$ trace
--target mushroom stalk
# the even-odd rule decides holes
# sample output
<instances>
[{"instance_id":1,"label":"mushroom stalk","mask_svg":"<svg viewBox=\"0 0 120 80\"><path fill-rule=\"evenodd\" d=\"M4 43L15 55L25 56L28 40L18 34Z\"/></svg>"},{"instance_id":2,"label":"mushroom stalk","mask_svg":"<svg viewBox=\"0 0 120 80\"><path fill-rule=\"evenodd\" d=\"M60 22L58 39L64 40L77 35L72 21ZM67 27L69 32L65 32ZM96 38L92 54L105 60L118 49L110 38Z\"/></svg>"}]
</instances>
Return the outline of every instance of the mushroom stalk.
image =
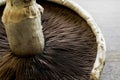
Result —
<instances>
[{"instance_id":1,"label":"mushroom stalk","mask_svg":"<svg viewBox=\"0 0 120 80\"><path fill-rule=\"evenodd\" d=\"M7 0L6 5L2 18L3 24L4 22L6 32L7 34L8 40L10 47L11 50L14 55L21 56L29 56L38 55L42 53L44 48L44 38L42 29L41 20L41 13L43 13L43 7L36 3L36 0Z\"/></svg>"}]
</instances>

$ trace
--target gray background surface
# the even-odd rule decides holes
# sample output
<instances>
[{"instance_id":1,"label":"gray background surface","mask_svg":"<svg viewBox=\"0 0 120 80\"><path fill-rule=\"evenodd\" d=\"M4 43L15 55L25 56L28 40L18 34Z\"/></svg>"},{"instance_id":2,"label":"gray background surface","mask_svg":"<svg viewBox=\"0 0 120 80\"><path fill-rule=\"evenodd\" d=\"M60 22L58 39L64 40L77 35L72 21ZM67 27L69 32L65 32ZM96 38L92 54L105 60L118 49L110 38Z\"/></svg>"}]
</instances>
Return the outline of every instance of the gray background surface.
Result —
<instances>
[{"instance_id":1,"label":"gray background surface","mask_svg":"<svg viewBox=\"0 0 120 80\"><path fill-rule=\"evenodd\" d=\"M90 13L93 17L100 28L105 38L106 42L107 49L106 56L106 63L104 69L102 73L101 80L120 80L120 0L73 0L76 2L82 6L80 7L82 7Z\"/></svg>"}]
</instances>

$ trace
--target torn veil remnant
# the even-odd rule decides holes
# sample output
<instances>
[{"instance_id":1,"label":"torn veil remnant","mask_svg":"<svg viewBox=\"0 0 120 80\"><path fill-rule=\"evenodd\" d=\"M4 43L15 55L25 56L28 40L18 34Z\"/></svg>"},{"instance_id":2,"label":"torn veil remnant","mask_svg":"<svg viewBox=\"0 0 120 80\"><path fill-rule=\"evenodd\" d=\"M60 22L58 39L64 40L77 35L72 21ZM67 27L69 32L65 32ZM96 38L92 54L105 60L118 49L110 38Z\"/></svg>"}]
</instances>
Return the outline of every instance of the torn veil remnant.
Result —
<instances>
[{"instance_id":1,"label":"torn veil remnant","mask_svg":"<svg viewBox=\"0 0 120 80\"><path fill-rule=\"evenodd\" d=\"M43 9L40 5L36 3L36 0L7 0L6 5L2 18L3 24L4 22L6 32L7 34L8 40L11 50L13 53L13 54L21 56L30 56L42 53L44 46L44 38L42 29L41 20L41 13L43 13Z\"/></svg>"}]
</instances>

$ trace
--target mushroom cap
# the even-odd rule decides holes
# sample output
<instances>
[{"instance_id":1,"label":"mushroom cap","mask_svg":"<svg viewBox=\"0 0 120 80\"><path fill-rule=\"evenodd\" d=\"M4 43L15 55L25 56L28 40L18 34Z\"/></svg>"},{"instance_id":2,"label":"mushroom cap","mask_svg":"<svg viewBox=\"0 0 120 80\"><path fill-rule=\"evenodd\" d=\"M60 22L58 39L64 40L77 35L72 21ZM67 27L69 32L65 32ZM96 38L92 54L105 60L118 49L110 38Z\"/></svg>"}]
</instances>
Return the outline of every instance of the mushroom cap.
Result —
<instances>
[{"instance_id":1,"label":"mushroom cap","mask_svg":"<svg viewBox=\"0 0 120 80\"><path fill-rule=\"evenodd\" d=\"M35 55L37 56L27 58L19 57L14 56L10 50L5 30L4 31L4 26L0 19L0 61L1 59L0 66L0 78L4 80L15 80L13 79L20 80L27 80L31 79L38 80L99 80L100 74L104 65L105 57L105 44L104 39L101 33L101 32L94 21L91 16L78 5L70 0L64 0L66 1L58 0L40 1L36 1L43 6L45 11L42 17L43 33L44 31L45 41L45 47L44 52L40 55ZM1 18L4 7L4 5L0 7L0 18Z\"/></svg>"}]
</instances>

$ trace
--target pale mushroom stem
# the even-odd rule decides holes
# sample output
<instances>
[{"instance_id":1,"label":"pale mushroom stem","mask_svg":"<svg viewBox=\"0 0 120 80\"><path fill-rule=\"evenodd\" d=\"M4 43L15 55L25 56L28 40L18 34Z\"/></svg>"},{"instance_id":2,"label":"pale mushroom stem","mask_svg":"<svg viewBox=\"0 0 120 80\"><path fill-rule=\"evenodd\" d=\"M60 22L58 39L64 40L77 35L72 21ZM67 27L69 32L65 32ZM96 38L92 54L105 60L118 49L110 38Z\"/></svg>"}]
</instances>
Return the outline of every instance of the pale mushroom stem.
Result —
<instances>
[{"instance_id":1,"label":"pale mushroom stem","mask_svg":"<svg viewBox=\"0 0 120 80\"><path fill-rule=\"evenodd\" d=\"M41 20L41 13L43 13L43 9L40 5L36 3L36 0L7 0L5 9L3 13L2 20L5 26L5 29L7 34L8 40L10 47L11 50L14 55L26 57L36 55L38 55L42 53L44 48L44 38L42 29Z\"/></svg>"}]
</instances>

